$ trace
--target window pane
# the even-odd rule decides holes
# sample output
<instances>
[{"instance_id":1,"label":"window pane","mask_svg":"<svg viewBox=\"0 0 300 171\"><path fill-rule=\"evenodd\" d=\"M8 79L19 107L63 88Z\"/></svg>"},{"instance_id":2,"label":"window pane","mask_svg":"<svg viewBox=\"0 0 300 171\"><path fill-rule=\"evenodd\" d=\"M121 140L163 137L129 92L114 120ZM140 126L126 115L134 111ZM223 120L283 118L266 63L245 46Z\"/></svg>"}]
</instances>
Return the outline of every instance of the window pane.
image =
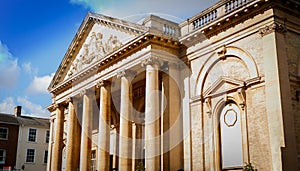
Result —
<instances>
[{"instance_id":1,"label":"window pane","mask_svg":"<svg viewBox=\"0 0 300 171\"><path fill-rule=\"evenodd\" d=\"M28 137L28 141L32 142L36 142L36 129L30 128L29 131Z\"/></svg>"},{"instance_id":2,"label":"window pane","mask_svg":"<svg viewBox=\"0 0 300 171\"><path fill-rule=\"evenodd\" d=\"M225 107L220 116L220 128L221 138L222 168L226 168L237 167L243 166L243 162L242 143L242 139L240 111L238 107L234 104L230 104L226 106Z\"/></svg>"},{"instance_id":3,"label":"window pane","mask_svg":"<svg viewBox=\"0 0 300 171\"><path fill-rule=\"evenodd\" d=\"M46 150L44 154L44 163L47 163L48 155L48 151Z\"/></svg>"},{"instance_id":4,"label":"window pane","mask_svg":"<svg viewBox=\"0 0 300 171\"><path fill-rule=\"evenodd\" d=\"M8 137L8 128L5 128L1 127L0 130L0 139L7 139Z\"/></svg>"},{"instance_id":5,"label":"window pane","mask_svg":"<svg viewBox=\"0 0 300 171\"><path fill-rule=\"evenodd\" d=\"M48 129L46 132L46 141L44 142L49 143L50 131Z\"/></svg>"},{"instance_id":6,"label":"window pane","mask_svg":"<svg viewBox=\"0 0 300 171\"><path fill-rule=\"evenodd\" d=\"M34 163L35 155L35 149L27 149L27 153L26 160L27 163Z\"/></svg>"},{"instance_id":7,"label":"window pane","mask_svg":"<svg viewBox=\"0 0 300 171\"><path fill-rule=\"evenodd\" d=\"M5 164L6 152L6 150L0 150L0 164Z\"/></svg>"}]
</instances>

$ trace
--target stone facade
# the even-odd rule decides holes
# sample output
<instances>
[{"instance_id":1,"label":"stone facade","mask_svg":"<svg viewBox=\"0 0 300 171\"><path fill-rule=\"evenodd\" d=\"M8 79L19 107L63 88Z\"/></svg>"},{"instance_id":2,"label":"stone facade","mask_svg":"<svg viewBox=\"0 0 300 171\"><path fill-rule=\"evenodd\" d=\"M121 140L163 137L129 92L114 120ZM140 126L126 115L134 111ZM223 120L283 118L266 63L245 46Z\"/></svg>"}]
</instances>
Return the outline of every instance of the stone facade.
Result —
<instances>
[{"instance_id":1,"label":"stone facade","mask_svg":"<svg viewBox=\"0 0 300 171\"><path fill-rule=\"evenodd\" d=\"M230 1L224 0L179 24L151 15L145 19L141 25L97 14L89 13L84 20L60 65L49 87L49 91L53 94L53 103L48 108L51 112L51 144L49 151L51 158L47 170L137 170L143 168L147 170L241 170L247 163L251 163L256 170L297 170L300 159L300 109L299 101L300 71L299 67L300 47L299 7L292 1L238 0Z\"/></svg>"}]
</instances>

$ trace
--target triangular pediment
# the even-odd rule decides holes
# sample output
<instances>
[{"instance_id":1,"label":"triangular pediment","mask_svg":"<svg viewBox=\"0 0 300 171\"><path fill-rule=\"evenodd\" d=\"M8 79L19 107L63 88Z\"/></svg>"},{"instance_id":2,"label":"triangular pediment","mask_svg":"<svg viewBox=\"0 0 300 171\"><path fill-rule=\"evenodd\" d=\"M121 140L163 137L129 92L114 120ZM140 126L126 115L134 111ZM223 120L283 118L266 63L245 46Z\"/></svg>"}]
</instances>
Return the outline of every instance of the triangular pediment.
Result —
<instances>
[{"instance_id":1,"label":"triangular pediment","mask_svg":"<svg viewBox=\"0 0 300 171\"><path fill-rule=\"evenodd\" d=\"M94 63L104 58L108 55L112 53L120 48L130 42L137 37L148 31L148 28L142 25L137 24L98 14L88 13L81 25L75 36L56 73L48 89L51 91L57 85L75 75L82 70L88 67Z\"/></svg>"},{"instance_id":2,"label":"triangular pediment","mask_svg":"<svg viewBox=\"0 0 300 171\"><path fill-rule=\"evenodd\" d=\"M240 87L244 86L244 82L242 81L222 76L224 77L221 77L217 80L203 93L203 97L206 97L215 94L221 94L232 91L233 90Z\"/></svg>"},{"instance_id":3,"label":"triangular pediment","mask_svg":"<svg viewBox=\"0 0 300 171\"><path fill-rule=\"evenodd\" d=\"M119 30L117 30L113 28L109 28L99 23L96 23L90 31L85 41L80 48L79 52L78 53L72 61L70 68L67 73L67 74L64 79L65 80L66 79L87 67L91 64L104 58L109 54L117 50L127 43L131 40L135 38L137 36L134 34L126 33Z\"/></svg>"}]
</instances>

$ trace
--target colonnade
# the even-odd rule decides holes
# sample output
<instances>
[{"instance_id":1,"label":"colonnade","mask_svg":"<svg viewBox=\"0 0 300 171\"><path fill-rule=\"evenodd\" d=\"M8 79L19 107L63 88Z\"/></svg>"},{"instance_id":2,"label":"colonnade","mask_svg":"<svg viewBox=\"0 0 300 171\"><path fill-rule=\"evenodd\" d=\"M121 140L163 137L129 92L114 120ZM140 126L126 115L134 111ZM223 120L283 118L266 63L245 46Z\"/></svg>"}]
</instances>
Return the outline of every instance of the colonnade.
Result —
<instances>
[{"instance_id":1,"label":"colonnade","mask_svg":"<svg viewBox=\"0 0 300 171\"><path fill-rule=\"evenodd\" d=\"M168 82L163 89L168 92L167 108L163 115L169 117L164 121L161 120L161 113L160 109L161 95L159 92L160 84L159 76L160 62L155 58L148 58L142 62L142 66L146 68L145 77L146 79L145 92L145 166L147 171L153 171L162 170L165 168L172 170L172 167L177 170L183 168L183 155L182 144L167 152L173 155L168 155L168 161L164 159L163 154L164 150L161 146L163 129L169 129L172 123L177 119L180 112L180 96L179 89L175 87L175 81L179 76L178 69L174 70L174 67L169 69L172 73L172 79L161 79ZM77 118L75 110L77 105L75 98L69 98L63 103L56 105L56 118L54 130L55 134L53 146L53 152L51 156L51 170L61 170L64 124L64 110L68 105L68 116L67 120L68 124L66 146L67 150L66 159L66 171L72 171L78 169L81 171L87 171L91 170L92 135L92 126L93 110L92 103L95 92L85 88L80 94L82 105L82 116L81 127ZM132 87L131 82L135 73L130 70L118 72L117 77L121 80L120 97L119 143L115 145L119 147L118 159L119 158L118 166L119 170L134 170L135 160L135 153L139 153L139 149L135 148L135 141L131 141L137 137L137 126L132 121L131 115L132 113ZM111 102L111 85L110 81L106 80L98 82L95 86L99 91L99 120L97 148L97 171L110 170L110 148ZM182 124L176 128L178 135L182 137ZM171 140L167 139L167 144L171 144ZM175 166L171 166L170 162L174 162ZM161 123L168 125L162 127ZM168 166L162 167L163 163Z\"/></svg>"}]
</instances>

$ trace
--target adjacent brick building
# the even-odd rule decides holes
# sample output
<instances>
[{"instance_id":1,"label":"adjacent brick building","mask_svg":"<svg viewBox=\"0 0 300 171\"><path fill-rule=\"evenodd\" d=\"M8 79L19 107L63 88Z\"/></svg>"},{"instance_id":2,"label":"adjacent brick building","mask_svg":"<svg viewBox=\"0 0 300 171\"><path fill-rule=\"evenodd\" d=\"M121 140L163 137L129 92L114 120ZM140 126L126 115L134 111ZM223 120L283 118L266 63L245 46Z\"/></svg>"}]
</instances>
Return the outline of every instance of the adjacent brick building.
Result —
<instances>
[{"instance_id":1,"label":"adjacent brick building","mask_svg":"<svg viewBox=\"0 0 300 171\"><path fill-rule=\"evenodd\" d=\"M0 113L0 170L5 168L8 169L13 169L16 165L17 148L18 142L19 127L19 123L17 119L14 115L9 115Z\"/></svg>"},{"instance_id":2,"label":"adjacent brick building","mask_svg":"<svg viewBox=\"0 0 300 171\"><path fill-rule=\"evenodd\" d=\"M14 115L8 114L0 114L0 169L9 170L36 171L41 171L46 170L46 166L48 161L48 146L50 134L49 126L50 127L49 119L26 116L21 116L21 106L17 106L15 109Z\"/></svg>"}]
</instances>

